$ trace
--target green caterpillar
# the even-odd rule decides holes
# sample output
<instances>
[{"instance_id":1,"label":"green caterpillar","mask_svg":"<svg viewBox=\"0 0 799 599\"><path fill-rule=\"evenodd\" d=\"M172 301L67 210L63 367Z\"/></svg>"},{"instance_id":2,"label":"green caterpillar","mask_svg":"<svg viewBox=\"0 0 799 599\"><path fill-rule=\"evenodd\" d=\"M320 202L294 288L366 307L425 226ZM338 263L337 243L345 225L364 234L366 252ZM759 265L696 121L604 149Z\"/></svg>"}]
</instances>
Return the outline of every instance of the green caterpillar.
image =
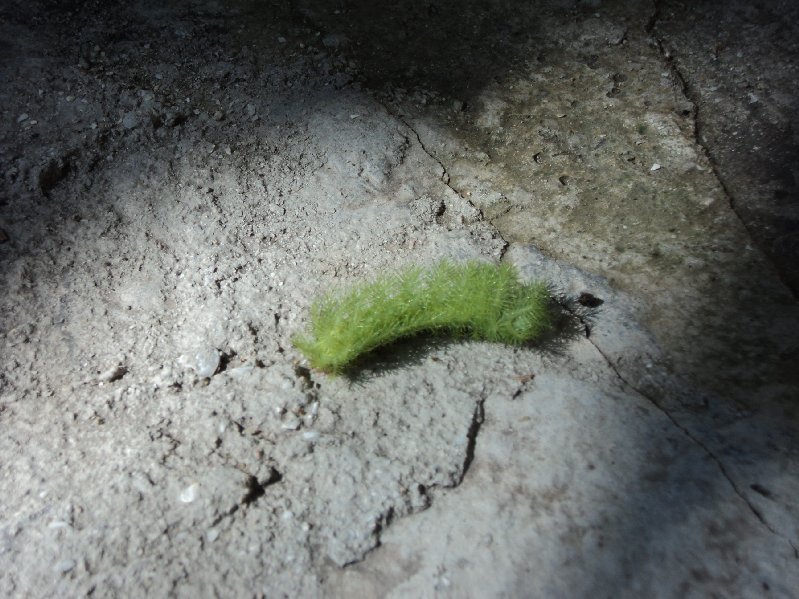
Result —
<instances>
[{"instance_id":1,"label":"green caterpillar","mask_svg":"<svg viewBox=\"0 0 799 599\"><path fill-rule=\"evenodd\" d=\"M352 366L359 357L377 348L398 340L425 332L514 344L520 344L534 339L551 326L550 294L543 283L524 284L519 281L515 269L507 264L498 266L476 262L455 264L444 261L429 270L411 267L393 275L385 276L369 284L362 284L344 295L328 295L313 303L308 333L293 337L293 344L304 353L313 368L332 373L340 373Z\"/></svg>"}]
</instances>

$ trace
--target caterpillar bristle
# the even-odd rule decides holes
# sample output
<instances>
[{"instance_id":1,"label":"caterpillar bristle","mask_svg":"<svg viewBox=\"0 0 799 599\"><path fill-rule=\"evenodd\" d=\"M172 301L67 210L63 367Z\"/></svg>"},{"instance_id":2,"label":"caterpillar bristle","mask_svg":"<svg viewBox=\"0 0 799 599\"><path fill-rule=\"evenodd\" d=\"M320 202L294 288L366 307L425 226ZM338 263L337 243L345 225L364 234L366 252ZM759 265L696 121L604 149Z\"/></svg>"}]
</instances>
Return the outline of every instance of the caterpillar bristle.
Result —
<instances>
[{"instance_id":1,"label":"caterpillar bristle","mask_svg":"<svg viewBox=\"0 0 799 599\"><path fill-rule=\"evenodd\" d=\"M346 294L325 296L311 306L308 332L293 338L294 345L305 354L312 367L332 373L339 373L347 369L361 356L377 348L402 338L428 332L518 345L536 338L550 326L549 291L542 283L521 283L514 268L506 264L497 266L478 262L454 263L445 261L428 270L413 266L394 274L386 275L371 283L359 285Z\"/></svg>"}]
</instances>

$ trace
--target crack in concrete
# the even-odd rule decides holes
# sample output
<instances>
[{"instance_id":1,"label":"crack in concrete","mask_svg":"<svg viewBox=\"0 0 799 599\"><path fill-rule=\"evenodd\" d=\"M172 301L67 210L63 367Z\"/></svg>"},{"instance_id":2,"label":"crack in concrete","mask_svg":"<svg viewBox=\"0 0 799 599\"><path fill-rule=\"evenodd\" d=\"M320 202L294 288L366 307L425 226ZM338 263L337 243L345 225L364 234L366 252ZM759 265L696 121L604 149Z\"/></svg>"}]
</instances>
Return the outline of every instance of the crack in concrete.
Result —
<instances>
[{"instance_id":1,"label":"crack in concrete","mask_svg":"<svg viewBox=\"0 0 799 599\"><path fill-rule=\"evenodd\" d=\"M667 409L656 399L634 385L625 377L621 373L616 365L594 340L590 338L589 329L586 329L585 337L604 360L621 383L646 400L660 412L679 430L692 442L702 450L716 465L718 469L733 491L762 525L772 534L786 541L793 551L795 558L799 559L799 549L790 538L781 533L771 526L763 515L745 495L730 475L720 458L703 442L678 421L671 412ZM558 301L559 305L586 326L584 319L565 303Z\"/></svg>"},{"instance_id":2,"label":"crack in concrete","mask_svg":"<svg viewBox=\"0 0 799 599\"><path fill-rule=\"evenodd\" d=\"M388 114L402 123L407 129L411 131L420 147L427 155L439 165L443 173L441 178L442 182L460 198L479 213L479 220L484 221L486 220L484 213L472 202L466 198L464 194L451 184L448 170L444 163L431 151L426 146L417 130L403 117L389 108L385 103L376 98L376 100L384 109ZM510 245L501 235L498 229L494 226L498 238L502 241L503 245L500 251L499 262L503 262L504 257L510 246Z\"/></svg>"},{"instance_id":3,"label":"crack in concrete","mask_svg":"<svg viewBox=\"0 0 799 599\"><path fill-rule=\"evenodd\" d=\"M387 113L400 122L412 133L420 147L425 153L429 157L438 164L442 171L441 181L458 196L480 212L480 220L484 220L484 214L457 189L451 185L449 172L443 162L426 146L417 130L403 117L394 111L382 101L376 98L375 99ZM481 427L485 419L485 410L484 405L487 398L483 397L476 404L467 434L467 446L461 474L455 486L462 483L474 459L477 440ZM503 244L498 261L502 262L510 245L496 229L497 238L502 240Z\"/></svg>"},{"instance_id":4,"label":"crack in concrete","mask_svg":"<svg viewBox=\"0 0 799 599\"><path fill-rule=\"evenodd\" d=\"M451 184L448 170L442 161L430 150L426 146L417 130L400 114L391 109L386 103L377 98L375 99L389 115L399 121L412 132L422 150L433 160L439 165L443 173L441 178L445 185L455 193L460 198L476 209L480 214L480 219L483 220L484 216L481 210L475 206L471 201L466 198L464 194Z\"/></svg>"},{"instance_id":5,"label":"crack in concrete","mask_svg":"<svg viewBox=\"0 0 799 599\"><path fill-rule=\"evenodd\" d=\"M697 93L689 82L687 77L678 67L674 58L666 48L662 37L658 36L655 31L657 23L660 19L660 10L656 5L656 9L646 28L647 33L651 34L656 44L657 48L664 61L680 86L681 93L692 105L691 116L694 125L692 135L696 144L701 147L707 157L716 178L732 210L745 229L749 232L747 227L736 207L736 201L726 185L719 171L719 166L713 157L713 154L707 144L703 142L702 128L703 124L700 117L699 110L700 100Z\"/></svg>"},{"instance_id":6,"label":"crack in concrete","mask_svg":"<svg viewBox=\"0 0 799 599\"><path fill-rule=\"evenodd\" d=\"M450 176L447 169L441 160L432 152L428 149L422 140L420 135L416 129L402 116L394 111L383 101L375 99L386 111L390 115L399 121L412 132L422 150L433 160L439 165L443 173L441 179L450 189L460 197L463 198L463 194L450 184Z\"/></svg>"},{"instance_id":7,"label":"crack in concrete","mask_svg":"<svg viewBox=\"0 0 799 599\"><path fill-rule=\"evenodd\" d=\"M484 409L485 397L476 403L471 422L467 434L467 442L466 455L464 460L461 475L456 485L460 485L463 481L468 471L470 466L474 459L477 437L484 420Z\"/></svg>"},{"instance_id":8,"label":"crack in concrete","mask_svg":"<svg viewBox=\"0 0 799 599\"><path fill-rule=\"evenodd\" d=\"M714 463L735 494L747 507L761 525L772 534L786 541L793 551L795 557L799 560L799 549L790 538L782 534L769 524L763 515L741 490L730 475L720 458L704 443L684 426L664 407L653 397L636 387L625 378L610 358L590 337L590 328L583 318L563 302L558 301L562 308L573 315L586 327L585 334L586 338L601 356L618 379L625 386L650 403L692 442L704 452ZM661 39L653 34L659 15L659 7L656 1L654 12L646 28L647 32L653 35L662 56L680 84L683 94L693 107L694 137L696 142L705 152L713 169L714 174L730 204L731 209L748 233L748 229L735 208L734 200L720 177L717 166L706 146L700 140L700 125L698 115L698 102L692 97L689 85L664 47ZM423 151L440 166L443 172L442 181L457 195L467 201L461 193L450 184L450 178L446 166L436 155L427 148L418 132L405 118L391 110L386 104L378 100L387 113L401 122L412 132ZM475 441L483 419L483 401L476 408L468 434L468 446L461 479L458 484L463 480L474 456ZM500 256L501 262L510 245L506 241ZM502 239L498 231L497 236Z\"/></svg>"},{"instance_id":9,"label":"crack in concrete","mask_svg":"<svg viewBox=\"0 0 799 599\"><path fill-rule=\"evenodd\" d=\"M695 142L704 152L712 169L713 174L727 200L731 210L747 234L751 243L759 249L762 255L771 265L780 280L796 299L799 298L782 271L752 234L750 228L738 210L736 199L725 182L724 178L708 144L703 141L703 123L700 113L700 97L693 85L689 81L688 76L679 69L674 58L665 46L664 39L656 33L657 24L661 19L661 0L655 0L653 13L644 29L655 42L659 53L679 84L682 95L692 104L691 117L693 121L693 137Z\"/></svg>"}]
</instances>

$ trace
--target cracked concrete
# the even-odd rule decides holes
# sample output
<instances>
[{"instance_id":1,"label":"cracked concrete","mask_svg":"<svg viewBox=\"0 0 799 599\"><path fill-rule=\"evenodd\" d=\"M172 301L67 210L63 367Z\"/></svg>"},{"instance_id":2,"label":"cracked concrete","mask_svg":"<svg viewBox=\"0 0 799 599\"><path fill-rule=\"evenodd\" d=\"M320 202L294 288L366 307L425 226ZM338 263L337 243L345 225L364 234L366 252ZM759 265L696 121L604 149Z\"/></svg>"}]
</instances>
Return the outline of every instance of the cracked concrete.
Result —
<instances>
[{"instance_id":1,"label":"cracked concrete","mask_svg":"<svg viewBox=\"0 0 799 599\"><path fill-rule=\"evenodd\" d=\"M614 373L624 385L651 403L667 417L673 424L677 428L699 447L714 461L732 489L748 507L752 513L771 533L787 542L792 548L797 558L799 558L799 552L791 539L782 534L769 524L763 516L742 492L736 483L729 475L722 461L698 438L684 426L665 408L655 399L631 385L621 374L615 364L605 355L600 347L590 339L590 335L586 336L605 360Z\"/></svg>"},{"instance_id":2,"label":"cracked concrete","mask_svg":"<svg viewBox=\"0 0 799 599\"><path fill-rule=\"evenodd\" d=\"M363 1L277 3L198 1L173 3L10 3L0 10L2 101L0 228L0 592L5 596L347 596L556 597L791 596L799 585L796 370L799 311L791 290L794 193L791 167L793 8L777 0L751 8L731 2L719 15L707 4L553 1L526 3L409 0L385 6ZM310 372L291 344L316 294L410 263L430 264L442 258L510 262L524 278L546 280L560 304L555 330L537 345L519 348L431 339L408 340L377 354L349 378ZM749 144L761 147L754 169L739 150Z\"/></svg>"},{"instance_id":3,"label":"cracked concrete","mask_svg":"<svg viewBox=\"0 0 799 599\"><path fill-rule=\"evenodd\" d=\"M753 515L773 534L787 541L791 546L798 557L797 549L793 542L773 528L741 491L735 481L729 476L723 462L698 438L682 425L668 409L662 406L656 398L635 387L622 375L617 366L603 351L600 345L593 341L590 334L590 324L585 317L579 314L574 308L571 301L558 302L562 309L566 311L579 321L585 330L585 336L605 361L614 374L625 387L648 401L668 418L676 428L704 451L706 455L714 461L732 489L749 508Z\"/></svg>"},{"instance_id":4,"label":"cracked concrete","mask_svg":"<svg viewBox=\"0 0 799 599\"><path fill-rule=\"evenodd\" d=\"M697 140L708 152L716 175L730 198L732 206L758 246L774 263L778 272L796 296L798 288L796 263L799 235L798 231L796 174L790 165L796 163L797 143L790 124L795 113L796 81L789 73L796 69L796 41L790 31L798 15L793 2L773 1L754 6L744 2L732 3L720 15L709 5L700 6L686 19L679 18L682 7L678 2L660 1L657 5L652 31L657 34L663 54L685 82L685 93L697 107Z\"/></svg>"}]
</instances>

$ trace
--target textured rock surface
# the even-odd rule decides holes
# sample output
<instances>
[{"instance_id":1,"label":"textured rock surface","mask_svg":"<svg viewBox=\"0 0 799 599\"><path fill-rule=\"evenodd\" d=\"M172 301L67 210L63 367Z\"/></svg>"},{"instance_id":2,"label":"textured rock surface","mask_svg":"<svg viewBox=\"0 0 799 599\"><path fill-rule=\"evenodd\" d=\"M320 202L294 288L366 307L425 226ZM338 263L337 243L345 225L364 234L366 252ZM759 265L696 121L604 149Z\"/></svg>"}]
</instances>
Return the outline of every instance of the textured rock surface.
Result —
<instances>
[{"instance_id":1,"label":"textured rock surface","mask_svg":"<svg viewBox=\"0 0 799 599\"><path fill-rule=\"evenodd\" d=\"M799 585L797 418L797 303L787 287L791 265L766 247L775 234L751 223L795 209L784 194L747 195L755 180L725 158L739 142L710 116L697 140L696 120L713 100L696 80L708 61L692 62L691 38L669 17L680 7L597 2L400 2L384 8L373 3L302 1L290 8L268 2L87 3L8 2L0 10L2 124L0 131L0 593L4 596L563 596L789 596ZM525 278L547 280L558 295L559 328L534 348L415 339L378 354L352 378L331 378L308 370L290 343L316 293L409 263L432 263L442 258L510 261ZM768 93L759 99L782 136L791 137L790 59L768 71ZM760 21L792 26L777 1ZM732 27L750 13L734 9L718 22ZM705 28L711 12L700 6L689 22ZM768 167L795 168L776 153ZM788 56L792 37L772 40Z\"/></svg>"}]
</instances>

